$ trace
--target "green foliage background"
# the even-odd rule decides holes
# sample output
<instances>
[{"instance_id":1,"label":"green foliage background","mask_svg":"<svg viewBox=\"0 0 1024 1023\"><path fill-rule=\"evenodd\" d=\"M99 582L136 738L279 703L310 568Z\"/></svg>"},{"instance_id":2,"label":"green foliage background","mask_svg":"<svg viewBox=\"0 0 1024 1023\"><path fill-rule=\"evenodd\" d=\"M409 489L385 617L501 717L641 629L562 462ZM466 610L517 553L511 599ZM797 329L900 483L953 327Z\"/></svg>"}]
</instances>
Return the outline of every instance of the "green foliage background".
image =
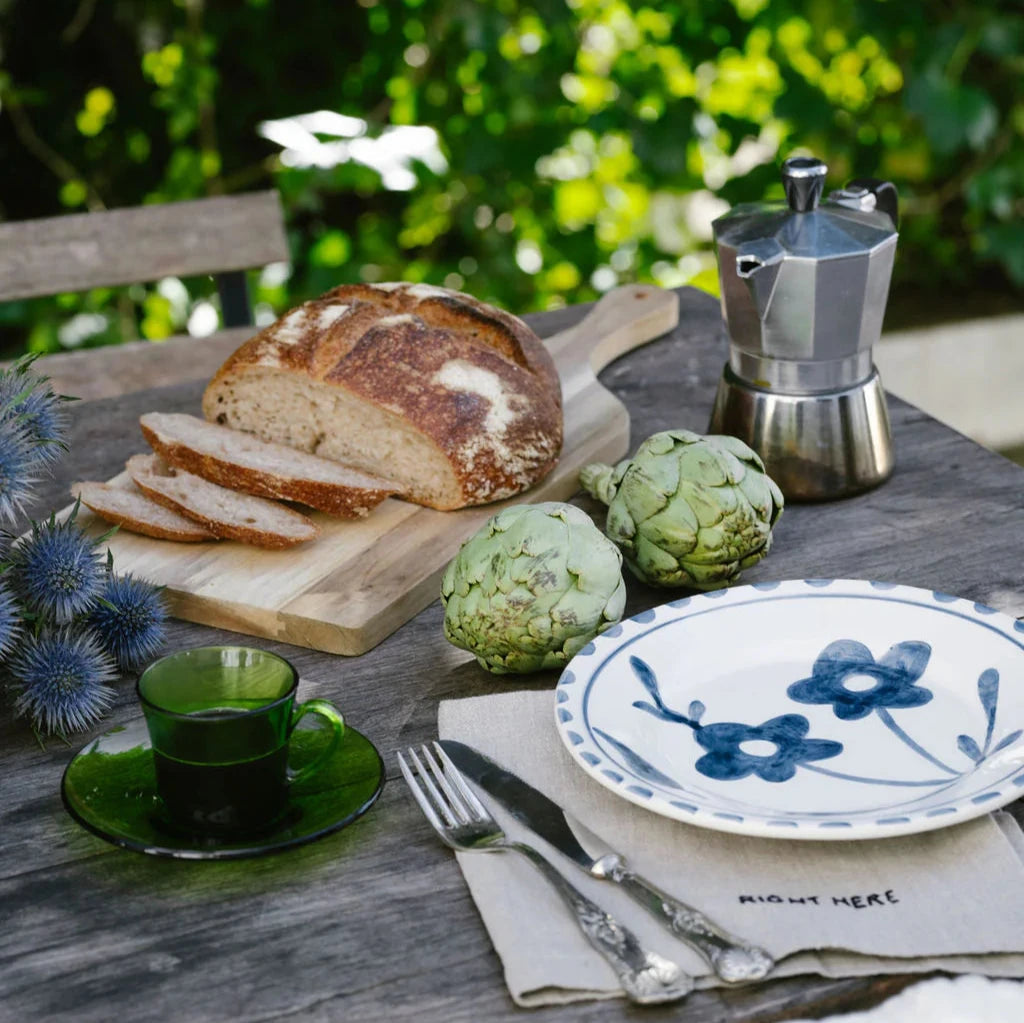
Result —
<instances>
[{"instance_id":1,"label":"green foliage background","mask_svg":"<svg viewBox=\"0 0 1024 1023\"><path fill-rule=\"evenodd\" d=\"M1024 307L1024 10L1018 0L906 4L877 0L254 0L0 0L0 151L4 167L0 214L10 220L275 187L285 203L293 263L252 277L261 319L343 281L405 279L448 284L520 312L587 300L615 283L636 280L717 289L708 222L727 205L780 194L777 165L795 150L826 158L833 188L856 176L888 177L900 188L903 218L888 324ZM0 343L3 355L179 333L214 289L208 279L93 291L0 306ZM355 138L301 129L302 146L276 144L259 125L315 111L337 112L366 122ZM415 125L436 130L439 151L384 175L360 160L406 138L394 128Z\"/></svg>"}]
</instances>

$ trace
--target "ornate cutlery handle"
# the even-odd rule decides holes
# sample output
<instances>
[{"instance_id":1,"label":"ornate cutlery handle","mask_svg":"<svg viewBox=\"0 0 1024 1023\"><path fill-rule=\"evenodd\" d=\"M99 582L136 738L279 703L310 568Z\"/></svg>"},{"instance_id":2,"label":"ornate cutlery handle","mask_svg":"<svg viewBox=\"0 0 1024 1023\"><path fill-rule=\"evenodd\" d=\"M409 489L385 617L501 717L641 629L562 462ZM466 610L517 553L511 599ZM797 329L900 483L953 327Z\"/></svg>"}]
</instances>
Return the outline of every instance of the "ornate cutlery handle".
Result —
<instances>
[{"instance_id":1,"label":"ornate cutlery handle","mask_svg":"<svg viewBox=\"0 0 1024 1023\"><path fill-rule=\"evenodd\" d=\"M619 885L633 898L669 926L673 933L692 946L705 957L718 977L729 984L763 979L775 966L773 958L764 950L739 939L713 924L703 913L675 899L627 869L623 858L615 854L610 854L598 860L590 870L594 875L614 882Z\"/></svg>"},{"instance_id":2,"label":"ornate cutlery handle","mask_svg":"<svg viewBox=\"0 0 1024 1023\"><path fill-rule=\"evenodd\" d=\"M577 889L539 852L531 846L517 842L503 842L491 847L513 849L525 855L546 877L572 911L582 931L592 945L613 967L626 994L632 1001L642 1004L664 1003L680 999L692 990L694 980L676 964L643 947L635 935Z\"/></svg>"}]
</instances>

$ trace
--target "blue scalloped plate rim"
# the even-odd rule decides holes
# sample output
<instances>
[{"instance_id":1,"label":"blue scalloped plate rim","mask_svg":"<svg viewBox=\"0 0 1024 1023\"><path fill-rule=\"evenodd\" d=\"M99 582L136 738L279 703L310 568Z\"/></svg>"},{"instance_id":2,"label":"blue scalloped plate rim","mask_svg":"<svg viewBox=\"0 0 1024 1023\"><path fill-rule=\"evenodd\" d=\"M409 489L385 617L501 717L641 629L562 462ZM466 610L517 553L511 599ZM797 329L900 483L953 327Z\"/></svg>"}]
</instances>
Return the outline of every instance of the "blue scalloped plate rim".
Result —
<instances>
[{"instance_id":1,"label":"blue scalloped plate rim","mask_svg":"<svg viewBox=\"0 0 1024 1023\"><path fill-rule=\"evenodd\" d=\"M555 690L554 714L557 731L577 766L616 795L669 818L720 831L792 840L874 839L948 827L988 813L1024 795L1024 622L979 603L943 592L878 581L807 579L758 583L678 598L616 624L582 649L563 671Z\"/></svg>"}]
</instances>

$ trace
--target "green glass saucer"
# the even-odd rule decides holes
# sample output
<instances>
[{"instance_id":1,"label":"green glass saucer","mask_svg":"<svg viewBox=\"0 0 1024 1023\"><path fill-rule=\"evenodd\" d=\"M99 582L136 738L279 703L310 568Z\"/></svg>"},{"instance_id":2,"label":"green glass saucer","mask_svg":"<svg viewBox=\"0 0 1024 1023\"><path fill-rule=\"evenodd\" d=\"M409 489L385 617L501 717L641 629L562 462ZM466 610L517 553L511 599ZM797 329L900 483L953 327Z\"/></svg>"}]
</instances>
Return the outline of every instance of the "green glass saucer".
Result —
<instances>
[{"instance_id":1,"label":"green glass saucer","mask_svg":"<svg viewBox=\"0 0 1024 1023\"><path fill-rule=\"evenodd\" d=\"M75 756L64 772L61 790L65 807L75 820L97 836L116 845L147 854L183 859L220 860L261 856L304 844L341 829L365 813L377 799L384 785L384 766L378 751L368 739L349 725L335 753L310 779L292 786L288 810L279 822L261 835L230 841L180 832L172 825L157 794L150 740L143 718L131 724L114 729L89 743ZM289 765L297 769L312 761L326 740L326 730L296 728L291 737Z\"/></svg>"}]
</instances>

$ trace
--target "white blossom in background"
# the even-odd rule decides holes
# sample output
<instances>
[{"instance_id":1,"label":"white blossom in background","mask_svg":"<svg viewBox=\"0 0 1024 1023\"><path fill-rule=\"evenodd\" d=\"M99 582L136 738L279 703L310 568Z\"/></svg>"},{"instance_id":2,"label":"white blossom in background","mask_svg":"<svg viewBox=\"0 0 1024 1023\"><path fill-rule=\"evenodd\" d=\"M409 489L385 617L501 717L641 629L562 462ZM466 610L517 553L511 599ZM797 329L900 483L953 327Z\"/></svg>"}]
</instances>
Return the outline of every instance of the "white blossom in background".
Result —
<instances>
[{"instance_id":1,"label":"white blossom in background","mask_svg":"<svg viewBox=\"0 0 1024 1023\"><path fill-rule=\"evenodd\" d=\"M73 316L58 328L57 334L60 345L65 348L75 348L83 344L91 338L103 332L109 326L107 317L99 313L80 312Z\"/></svg>"},{"instance_id":2,"label":"white blossom in background","mask_svg":"<svg viewBox=\"0 0 1024 1023\"><path fill-rule=\"evenodd\" d=\"M540 248L534 241L523 240L517 243L515 258L517 264L523 272L532 275L538 273L543 265L543 258Z\"/></svg>"},{"instance_id":3,"label":"white blossom in background","mask_svg":"<svg viewBox=\"0 0 1024 1023\"><path fill-rule=\"evenodd\" d=\"M169 303L172 320L176 325L185 322L189 309L190 300L188 290L182 281L176 277L165 277L158 282L156 290Z\"/></svg>"},{"instance_id":4,"label":"white blossom in background","mask_svg":"<svg viewBox=\"0 0 1024 1023\"><path fill-rule=\"evenodd\" d=\"M270 303L262 302L254 305L253 316L255 326L261 328L270 325L278 318L273 306Z\"/></svg>"},{"instance_id":5,"label":"white blossom in background","mask_svg":"<svg viewBox=\"0 0 1024 1023\"><path fill-rule=\"evenodd\" d=\"M190 313L187 323L187 329L190 336L203 337L213 334L218 328L220 319L217 307L210 300L202 299L195 303Z\"/></svg>"},{"instance_id":6,"label":"white blossom in background","mask_svg":"<svg viewBox=\"0 0 1024 1023\"><path fill-rule=\"evenodd\" d=\"M378 172L385 190L408 191L415 187L417 179L411 165L414 160L421 162L438 175L448 170L448 164L441 151L438 133L428 126L410 125L389 126L374 138L368 135L367 121L330 111L323 110L291 117L261 122L257 128L259 135L283 147L279 158L284 166L331 168L352 160Z\"/></svg>"},{"instance_id":7,"label":"white blossom in background","mask_svg":"<svg viewBox=\"0 0 1024 1023\"><path fill-rule=\"evenodd\" d=\"M284 284L291 276L292 268L290 263L281 261L269 264L262 269L259 280L260 286L266 288L274 288Z\"/></svg>"}]
</instances>

